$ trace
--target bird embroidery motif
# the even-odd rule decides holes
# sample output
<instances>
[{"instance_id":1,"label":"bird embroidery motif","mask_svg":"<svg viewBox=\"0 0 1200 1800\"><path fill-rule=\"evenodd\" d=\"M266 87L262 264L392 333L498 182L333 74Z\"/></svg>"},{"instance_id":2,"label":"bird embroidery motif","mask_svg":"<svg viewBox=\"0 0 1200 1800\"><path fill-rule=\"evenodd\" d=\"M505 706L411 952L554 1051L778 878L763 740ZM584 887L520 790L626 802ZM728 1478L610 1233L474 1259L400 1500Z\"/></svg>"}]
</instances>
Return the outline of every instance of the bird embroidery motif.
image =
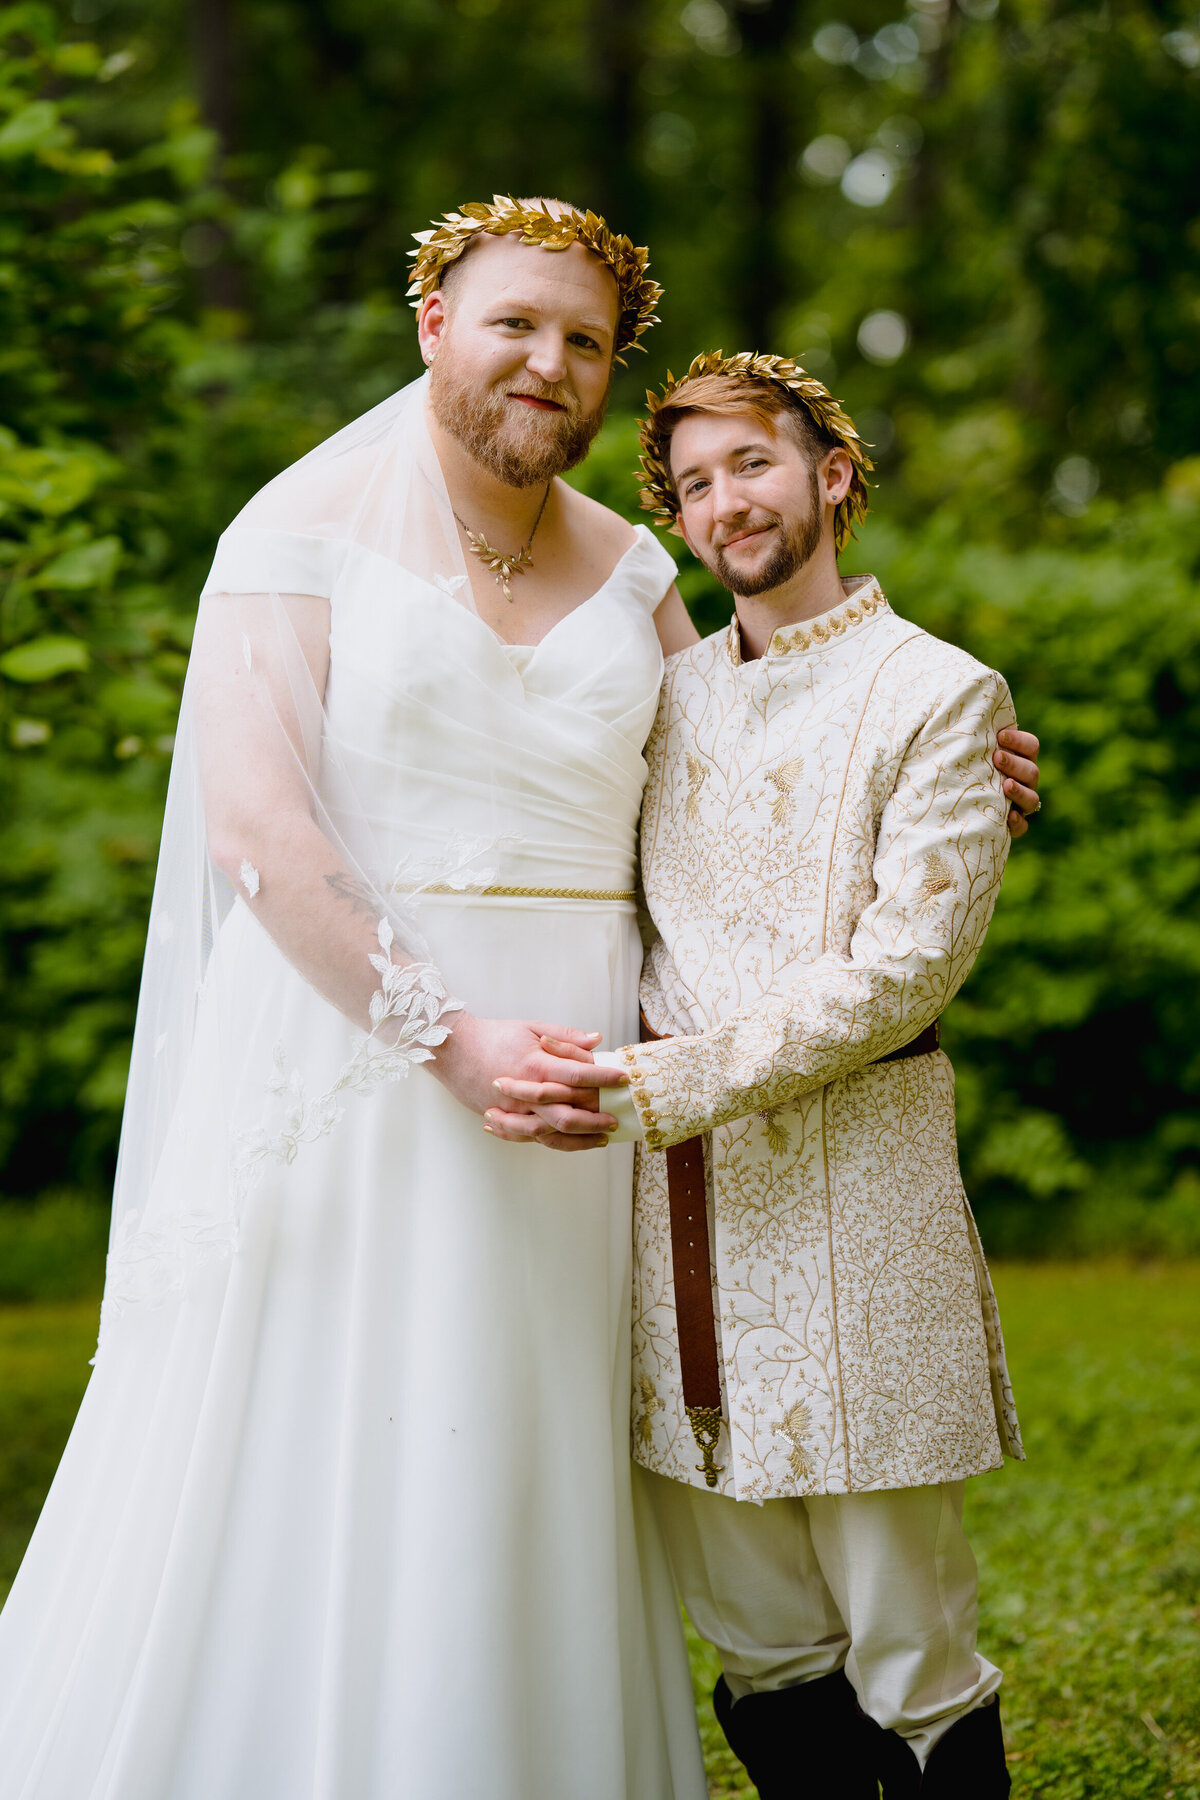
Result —
<instances>
[{"instance_id":1,"label":"bird embroidery motif","mask_svg":"<svg viewBox=\"0 0 1200 1800\"><path fill-rule=\"evenodd\" d=\"M917 906L925 908L942 894L955 888L953 872L939 852L931 851L925 859L923 876L918 893Z\"/></svg>"},{"instance_id":2,"label":"bird embroidery motif","mask_svg":"<svg viewBox=\"0 0 1200 1800\"><path fill-rule=\"evenodd\" d=\"M803 768L802 759L797 758L780 764L774 769L767 771L766 778L777 790L771 809L772 822L778 827L788 824L794 802L794 789Z\"/></svg>"},{"instance_id":3,"label":"bird embroidery motif","mask_svg":"<svg viewBox=\"0 0 1200 1800\"><path fill-rule=\"evenodd\" d=\"M662 1402L655 1393L653 1385L649 1377L642 1375L639 1383L643 1409L637 1422L637 1433L643 1445L649 1445L653 1436L652 1415L662 1408Z\"/></svg>"},{"instance_id":4,"label":"bird embroidery motif","mask_svg":"<svg viewBox=\"0 0 1200 1800\"><path fill-rule=\"evenodd\" d=\"M812 1432L812 1417L810 1409L806 1403L797 1400L785 1413L782 1425L775 1434L787 1441L790 1446L786 1459L797 1482L811 1479L815 1473L815 1467L810 1453L804 1441Z\"/></svg>"},{"instance_id":5,"label":"bird embroidery motif","mask_svg":"<svg viewBox=\"0 0 1200 1800\"><path fill-rule=\"evenodd\" d=\"M772 1155L782 1155L790 1148L790 1139L786 1126L779 1120L776 1108L764 1108L759 1110L757 1115L764 1125L768 1148Z\"/></svg>"},{"instance_id":6,"label":"bird embroidery motif","mask_svg":"<svg viewBox=\"0 0 1200 1800\"><path fill-rule=\"evenodd\" d=\"M686 819L693 821L698 820L700 811L700 794L701 788L708 775L708 768L700 759L689 752L686 757L688 780L688 791L684 811Z\"/></svg>"}]
</instances>

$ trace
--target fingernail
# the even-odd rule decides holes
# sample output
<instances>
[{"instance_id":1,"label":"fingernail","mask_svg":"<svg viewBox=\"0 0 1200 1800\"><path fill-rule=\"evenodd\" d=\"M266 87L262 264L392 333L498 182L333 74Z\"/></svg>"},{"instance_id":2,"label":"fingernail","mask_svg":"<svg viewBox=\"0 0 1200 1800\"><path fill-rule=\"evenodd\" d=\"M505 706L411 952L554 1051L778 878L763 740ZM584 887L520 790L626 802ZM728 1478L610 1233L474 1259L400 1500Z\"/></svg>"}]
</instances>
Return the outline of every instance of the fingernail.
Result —
<instances>
[{"instance_id":1,"label":"fingernail","mask_svg":"<svg viewBox=\"0 0 1200 1800\"><path fill-rule=\"evenodd\" d=\"M483 1128L488 1134L495 1135L493 1128L490 1124L484 1123Z\"/></svg>"}]
</instances>

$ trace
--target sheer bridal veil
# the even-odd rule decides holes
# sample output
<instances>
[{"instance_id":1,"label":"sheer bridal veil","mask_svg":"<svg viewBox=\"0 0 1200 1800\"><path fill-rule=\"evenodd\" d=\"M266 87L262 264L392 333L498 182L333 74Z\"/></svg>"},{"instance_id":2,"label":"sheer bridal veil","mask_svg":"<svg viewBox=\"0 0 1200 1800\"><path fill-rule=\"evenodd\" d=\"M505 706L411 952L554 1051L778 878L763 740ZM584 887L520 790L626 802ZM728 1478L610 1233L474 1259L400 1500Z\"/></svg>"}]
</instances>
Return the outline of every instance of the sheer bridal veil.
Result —
<instances>
[{"instance_id":1,"label":"sheer bridal veil","mask_svg":"<svg viewBox=\"0 0 1200 1800\"><path fill-rule=\"evenodd\" d=\"M104 1324L132 1305L160 1304L186 1290L191 1273L234 1248L248 1199L266 1171L304 1154L305 1145L335 1130L355 1098L430 1056L456 1007L425 951L412 902L424 887L473 888L495 879L496 817L490 747L483 737L460 743L457 765L438 770L448 804L430 805L429 782L408 780L430 738L440 742L438 685L396 681L405 657L405 608L474 608L458 533L424 418L427 378L419 379L343 429L262 488L222 535L201 601L175 748L147 945L117 1175ZM445 832L452 811L473 829Z\"/></svg>"}]
</instances>

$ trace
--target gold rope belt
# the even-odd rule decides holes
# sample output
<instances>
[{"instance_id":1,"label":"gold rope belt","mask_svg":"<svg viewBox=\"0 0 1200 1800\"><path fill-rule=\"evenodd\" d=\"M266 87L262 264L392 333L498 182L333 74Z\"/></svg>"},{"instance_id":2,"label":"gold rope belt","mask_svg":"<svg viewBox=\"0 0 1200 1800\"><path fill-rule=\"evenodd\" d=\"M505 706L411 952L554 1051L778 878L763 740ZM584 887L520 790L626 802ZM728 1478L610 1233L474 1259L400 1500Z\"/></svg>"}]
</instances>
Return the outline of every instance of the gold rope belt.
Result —
<instances>
[{"instance_id":1,"label":"gold rope belt","mask_svg":"<svg viewBox=\"0 0 1200 1800\"><path fill-rule=\"evenodd\" d=\"M468 894L499 897L542 898L589 901L631 902L636 899L636 890L538 887L495 885L477 889L462 889L441 883L422 888L419 892L443 895L451 894L458 895Z\"/></svg>"}]
</instances>

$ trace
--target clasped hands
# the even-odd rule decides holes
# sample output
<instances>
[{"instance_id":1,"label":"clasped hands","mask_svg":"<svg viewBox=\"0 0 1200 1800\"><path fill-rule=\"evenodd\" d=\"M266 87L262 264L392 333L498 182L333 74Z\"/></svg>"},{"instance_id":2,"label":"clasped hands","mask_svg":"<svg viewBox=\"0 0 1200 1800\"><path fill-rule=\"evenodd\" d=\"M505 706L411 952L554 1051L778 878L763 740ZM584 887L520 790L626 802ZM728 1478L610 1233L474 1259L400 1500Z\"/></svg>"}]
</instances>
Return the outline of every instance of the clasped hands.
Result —
<instances>
[{"instance_id":1,"label":"clasped hands","mask_svg":"<svg viewBox=\"0 0 1200 1800\"><path fill-rule=\"evenodd\" d=\"M558 1035L554 1028L539 1038L540 1048L552 1066L543 1079L498 1078L493 1085L503 1100L484 1114L485 1129L508 1142L535 1142L546 1148L570 1151L603 1147L619 1121L602 1109L604 1087L625 1085L628 1079L620 1070L594 1065L591 1051L599 1045L600 1033Z\"/></svg>"},{"instance_id":2,"label":"clasped hands","mask_svg":"<svg viewBox=\"0 0 1200 1800\"><path fill-rule=\"evenodd\" d=\"M602 1033L580 1031L542 1021L481 1019L461 1013L444 1045L436 1053L430 1069L458 1101L483 1116L484 1128L507 1142L536 1143L551 1149L576 1150L604 1147L618 1120L602 1110L601 1089L625 1084L626 1078L622 1071L594 1066L592 1053L599 1045Z\"/></svg>"}]
</instances>

